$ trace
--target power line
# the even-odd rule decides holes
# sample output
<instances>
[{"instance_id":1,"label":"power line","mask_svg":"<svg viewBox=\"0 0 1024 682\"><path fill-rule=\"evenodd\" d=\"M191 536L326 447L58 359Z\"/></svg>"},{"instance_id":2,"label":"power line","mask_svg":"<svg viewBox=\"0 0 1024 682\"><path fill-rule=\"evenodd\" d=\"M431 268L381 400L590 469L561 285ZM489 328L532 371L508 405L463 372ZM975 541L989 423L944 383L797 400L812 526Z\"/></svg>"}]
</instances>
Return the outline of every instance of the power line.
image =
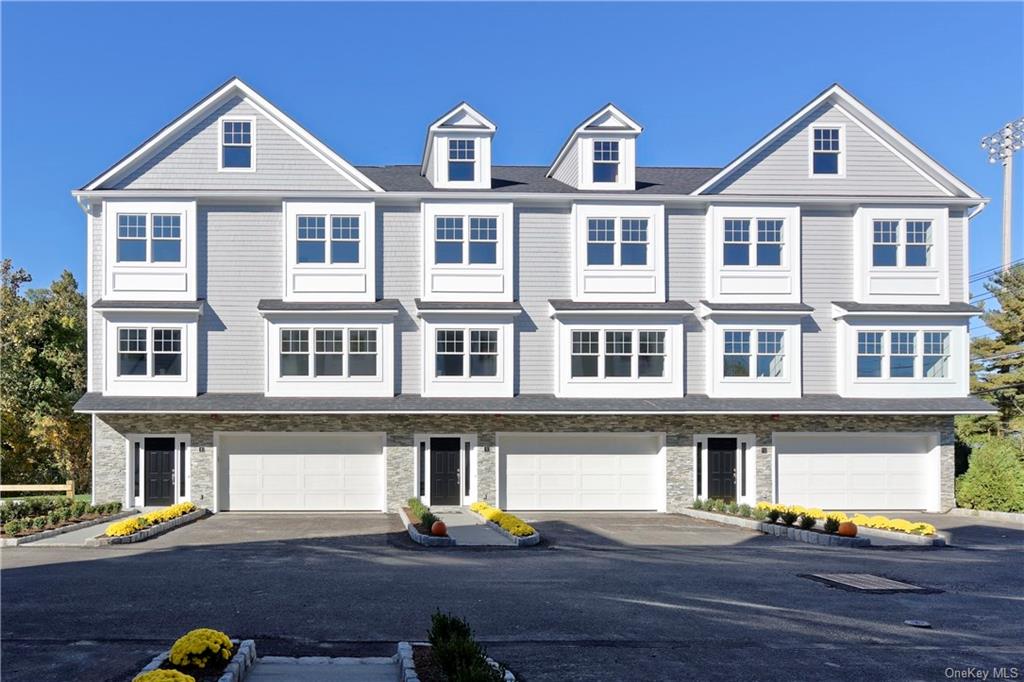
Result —
<instances>
[{"instance_id":1,"label":"power line","mask_svg":"<svg viewBox=\"0 0 1024 682\"><path fill-rule=\"evenodd\" d=\"M970 281L972 282L990 277L1002 270L1002 265L989 268L970 274ZM1011 267L1018 264L1024 263L1024 257L1010 262Z\"/></svg>"},{"instance_id":2,"label":"power line","mask_svg":"<svg viewBox=\"0 0 1024 682\"><path fill-rule=\"evenodd\" d=\"M1001 359L1010 357L1014 357L1019 355L1024 354L1024 350L1020 350L1022 351L1018 351L985 357L976 357L971 360L978 361L985 361Z\"/></svg>"}]
</instances>

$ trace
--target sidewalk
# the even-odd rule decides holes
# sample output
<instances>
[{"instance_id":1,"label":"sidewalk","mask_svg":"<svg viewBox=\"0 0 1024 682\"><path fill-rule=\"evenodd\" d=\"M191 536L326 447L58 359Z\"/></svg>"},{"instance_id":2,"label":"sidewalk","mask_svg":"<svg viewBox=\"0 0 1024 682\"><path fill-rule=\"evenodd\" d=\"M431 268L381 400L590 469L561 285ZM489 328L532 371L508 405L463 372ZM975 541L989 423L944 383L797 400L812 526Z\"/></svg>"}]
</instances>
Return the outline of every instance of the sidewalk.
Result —
<instances>
[{"instance_id":1,"label":"sidewalk","mask_svg":"<svg viewBox=\"0 0 1024 682\"><path fill-rule=\"evenodd\" d=\"M457 546L511 546L515 544L512 540L488 525L476 515L464 510L450 511L435 511L435 515L447 525L448 535L455 540Z\"/></svg>"},{"instance_id":2,"label":"sidewalk","mask_svg":"<svg viewBox=\"0 0 1024 682\"><path fill-rule=\"evenodd\" d=\"M401 678L401 669L398 662L392 657L350 658L309 657L295 658L275 656L258 657L250 672L244 677L248 682L398 682Z\"/></svg>"},{"instance_id":3,"label":"sidewalk","mask_svg":"<svg viewBox=\"0 0 1024 682\"><path fill-rule=\"evenodd\" d=\"M80 547L85 546L86 541L104 533L109 523L102 523L43 539L33 542L20 545L20 547ZM141 515L136 513L136 515L123 517L117 521L125 520L131 518Z\"/></svg>"}]
</instances>

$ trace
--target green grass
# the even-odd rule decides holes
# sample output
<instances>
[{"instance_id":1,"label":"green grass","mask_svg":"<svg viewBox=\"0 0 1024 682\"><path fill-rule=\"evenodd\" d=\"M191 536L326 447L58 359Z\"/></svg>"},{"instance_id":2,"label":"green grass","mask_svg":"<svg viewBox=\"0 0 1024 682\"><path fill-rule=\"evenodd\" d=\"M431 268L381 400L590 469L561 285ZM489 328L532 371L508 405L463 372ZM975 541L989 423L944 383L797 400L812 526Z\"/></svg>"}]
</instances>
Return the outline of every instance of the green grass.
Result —
<instances>
[{"instance_id":1,"label":"green grass","mask_svg":"<svg viewBox=\"0 0 1024 682\"><path fill-rule=\"evenodd\" d=\"M44 495L21 494L11 493L6 493L0 496L0 501L5 501L31 497L50 498L62 498L66 496L62 494ZM87 503L91 503L91 493L81 493L74 496L75 501L83 501Z\"/></svg>"}]
</instances>

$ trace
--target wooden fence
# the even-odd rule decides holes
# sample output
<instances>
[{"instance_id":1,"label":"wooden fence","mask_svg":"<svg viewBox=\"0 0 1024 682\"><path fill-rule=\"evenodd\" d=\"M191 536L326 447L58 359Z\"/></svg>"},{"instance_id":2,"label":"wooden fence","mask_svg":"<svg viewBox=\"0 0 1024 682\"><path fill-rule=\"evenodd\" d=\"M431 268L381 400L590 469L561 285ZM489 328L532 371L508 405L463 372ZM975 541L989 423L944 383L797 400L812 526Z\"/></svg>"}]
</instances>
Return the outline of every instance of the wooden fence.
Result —
<instances>
[{"instance_id":1,"label":"wooden fence","mask_svg":"<svg viewBox=\"0 0 1024 682\"><path fill-rule=\"evenodd\" d=\"M64 492L68 498L74 498L75 494L74 480L68 480L63 484L27 484L23 485L9 484L4 484L0 485L0 493L11 492Z\"/></svg>"}]
</instances>

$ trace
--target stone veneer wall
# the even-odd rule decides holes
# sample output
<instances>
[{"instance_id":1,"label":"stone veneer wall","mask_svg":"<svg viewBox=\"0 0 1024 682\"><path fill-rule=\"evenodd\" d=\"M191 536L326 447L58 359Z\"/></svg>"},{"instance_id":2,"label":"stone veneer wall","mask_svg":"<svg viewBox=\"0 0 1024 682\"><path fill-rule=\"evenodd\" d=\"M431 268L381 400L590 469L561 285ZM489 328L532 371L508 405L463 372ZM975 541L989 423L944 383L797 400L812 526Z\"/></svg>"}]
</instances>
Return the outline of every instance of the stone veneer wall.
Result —
<instances>
[{"instance_id":1,"label":"stone veneer wall","mask_svg":"<svg viewBox=\"0 0 1024 682\"><path fill-rule=\"evenodd\" d=\"M126 473L125 435L136 433L191 433L192 459L192 500L201 505L213 507L214 432L253 431L366 431L387 432L387 506L393 512L413 493L416 452L413 433L478 433L478 497L492 504L496 502L496 432L666 432L668 511L677 511L692 503L694 434L754 433L757 442L756 485L758 500L771 500L772 432L877 432L924 431L940 433L941 459L941 505L944 510L953 506L953 418L948 416L875 416L841 415L776 416L758 415L506 415L484 414L421 415L312 415L268 414L252 415L108 414L95 418L95 493L98 502L124 500ZM766 455L759 451L767 445Z\"/></svg>"}]
</instances>

